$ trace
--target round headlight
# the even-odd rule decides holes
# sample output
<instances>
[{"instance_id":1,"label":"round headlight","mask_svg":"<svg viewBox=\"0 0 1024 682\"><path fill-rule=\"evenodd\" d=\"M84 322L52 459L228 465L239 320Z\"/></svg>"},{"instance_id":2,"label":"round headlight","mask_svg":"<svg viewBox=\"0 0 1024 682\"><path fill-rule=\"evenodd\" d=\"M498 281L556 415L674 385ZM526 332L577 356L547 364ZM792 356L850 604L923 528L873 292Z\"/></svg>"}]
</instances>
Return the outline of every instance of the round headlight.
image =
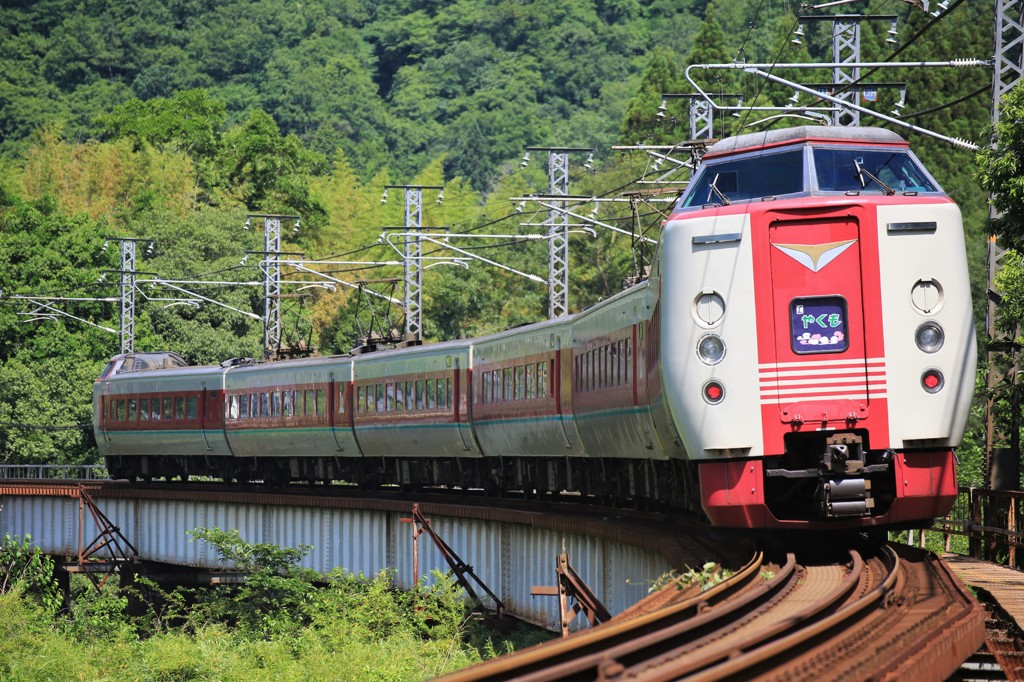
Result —
<instances>
[{"instance_id":1,"label":"round headlight","mask_svg":"<svg viewBox=\"0 0 1024 682\"><path fill-rule=\"evenodd\" d=\"M697 351L698 355L702 362L709 365L714 365L720 362L725 355L726 349L724 342L721 337L714 334L705 334L698 342Z\"/></svg>"},{"instance_id":2,"label":"round headlight","mask_svg":"<svg viewBox=\"0 0 1024 682\"><path fill-rule=\"evenodd\" d=\"M918 327L915 333L915 342L919 349L927 353L935 353L942 347L944 340L944 333L941 326L935 322L930 321L924 323Z\"/></svg>"}]
</instances>

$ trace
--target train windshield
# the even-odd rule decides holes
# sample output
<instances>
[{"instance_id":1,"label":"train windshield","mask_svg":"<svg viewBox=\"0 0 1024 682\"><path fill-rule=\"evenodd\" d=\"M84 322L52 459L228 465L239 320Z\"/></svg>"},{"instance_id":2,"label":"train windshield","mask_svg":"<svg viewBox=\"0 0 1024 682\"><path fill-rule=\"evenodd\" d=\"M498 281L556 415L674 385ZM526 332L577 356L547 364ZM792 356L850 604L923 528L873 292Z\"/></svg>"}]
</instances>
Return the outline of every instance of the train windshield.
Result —
<instances>
[{"instance_id":1,"label":"train windshield","mask_svg":"<svg viewBox=\"0 0 1024 682\"><path fill-rule=\"evenodd\" d=\"M937 192L941 191L924 170L906 150L852 149L837 149L815 148L813 154L818 190L826 192L833 191L844 192L880 192L886 194L910 192Z\"/></svg>"},{"instance_id":2,"label":"train windshield","mask_svg":"<svg viewBox=\"0 0 1024 682\"><path fill-rule=\"evenodd\" d=\"M790 195L805 191L803 148L788 151L707 162L696 179L692 181L678 208L697 207L716 204L723 205L735 202Z\"/></svg>"}]
</instances>

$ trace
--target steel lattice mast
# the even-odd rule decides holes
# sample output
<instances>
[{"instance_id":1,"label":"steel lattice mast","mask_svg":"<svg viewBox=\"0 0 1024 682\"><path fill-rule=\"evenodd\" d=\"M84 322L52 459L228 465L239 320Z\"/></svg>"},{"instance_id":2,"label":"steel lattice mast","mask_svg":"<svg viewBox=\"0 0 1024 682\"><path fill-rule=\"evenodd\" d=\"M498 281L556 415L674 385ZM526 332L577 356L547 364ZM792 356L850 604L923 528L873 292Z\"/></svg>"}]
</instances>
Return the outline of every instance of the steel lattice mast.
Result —
<instances>
[{"instance_id":1,"label":"steel lattice mast","mask_svg":"<svg viewBox=\"0 0 1024 682\"><path fill-rule=\"evenodd\" d=\"M136 242L132 239L122 239L120 245L120 353L125 354L134 352L135 303L136 255Z\"/></svg>"},{"instance_id":2,"label":"steel lattice mast","mask_svg":"<svg viewBox=\"0 0 1024 682\"><path fill-rule=\"evenodd\" d=\"M545 222L548 227L548 282L549 296L548 315L549 319L565 316L569 313L568 292L569 262L568 245L569 216L566 202L560 199L553 202ZM567 197L569 193L569 154L573 152L592 152L591 148L551 147L526 147L527 151L548 151L548 165L549 195L557 197Z\"/></svg>"},{"instance_id":3,"label":"steel lattice mast","mask_svg":"<svg viewBox=\"0 0 1024 682\"><path fill-rule=\"evenodd\" d=\"M988 245L986 336L988 341L986 357L986 383L988 390L986 402L985 477L989 486L994 483L994 455L999 451L1007 452L1009 458L1019 467L1020 453L1020 426L1019 349L1014 342L1015 335L998 329L999 308L995 282L1005 250L998 244L995 236L991 234ZM999 103L1002 97L1020 82L1024 69L1024 5L1016 0L997 0L994 39L994 59L991 121L994 126L1000 119ZM1003 423L996 411L997 404L1004 400L1009 402L1007 423ZM1019 487L1019 480L1002 482L1015 489ZM990 218L996 218L995 210L990 208Z\"/></svg>"}]
</instances>

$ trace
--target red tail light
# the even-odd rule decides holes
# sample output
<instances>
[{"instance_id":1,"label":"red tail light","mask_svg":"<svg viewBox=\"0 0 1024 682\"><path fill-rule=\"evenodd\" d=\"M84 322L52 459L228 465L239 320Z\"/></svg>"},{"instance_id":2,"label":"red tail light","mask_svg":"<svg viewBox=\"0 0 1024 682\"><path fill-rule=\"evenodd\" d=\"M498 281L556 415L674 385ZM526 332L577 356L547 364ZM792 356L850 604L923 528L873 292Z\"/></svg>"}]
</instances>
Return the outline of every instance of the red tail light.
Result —
<instances>
[{"instance_id":1,"label":"red tail light","mask_svg":"<svg viewBox=\"0 0 1024 682\"><path fill-rule=\"evenodd\" d=\"M725 391L723 385L719 382L715 380L711 380L706 383L703 388L703 397L706 402L710 404L719 404L724 398Z\"/></svg>"}]
</instances>

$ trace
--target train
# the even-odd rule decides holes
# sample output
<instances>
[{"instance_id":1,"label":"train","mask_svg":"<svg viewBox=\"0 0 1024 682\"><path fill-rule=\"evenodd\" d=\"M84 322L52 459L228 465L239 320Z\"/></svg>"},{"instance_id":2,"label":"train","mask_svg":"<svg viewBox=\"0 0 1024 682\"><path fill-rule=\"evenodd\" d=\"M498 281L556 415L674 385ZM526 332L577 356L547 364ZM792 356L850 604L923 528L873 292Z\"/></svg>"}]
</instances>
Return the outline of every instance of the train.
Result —
<instances>
[{"instance_id":1,"label":"train","mask_svg":"<svg viewBox=\"0 0 1024 682\"><path fill-rule=\"evenodd\" d=\"M198 476L273 484L342 481L365 488L445 488L539 496L570 494L617 503L650 503L692 510L720 528L873 530L926 525L949 510L957 492L955 450L962 438L973 393L977 354L961 212L897 133L880 128L804 126L737 135L711 144L664 224L648 277L583 311L487 336L345 355L262 362L236 359L194 368L173 352L119 354L111 359L94 385L94 426L98 447L113 478L144 479Z\"/></svg>"}]
</instances>

